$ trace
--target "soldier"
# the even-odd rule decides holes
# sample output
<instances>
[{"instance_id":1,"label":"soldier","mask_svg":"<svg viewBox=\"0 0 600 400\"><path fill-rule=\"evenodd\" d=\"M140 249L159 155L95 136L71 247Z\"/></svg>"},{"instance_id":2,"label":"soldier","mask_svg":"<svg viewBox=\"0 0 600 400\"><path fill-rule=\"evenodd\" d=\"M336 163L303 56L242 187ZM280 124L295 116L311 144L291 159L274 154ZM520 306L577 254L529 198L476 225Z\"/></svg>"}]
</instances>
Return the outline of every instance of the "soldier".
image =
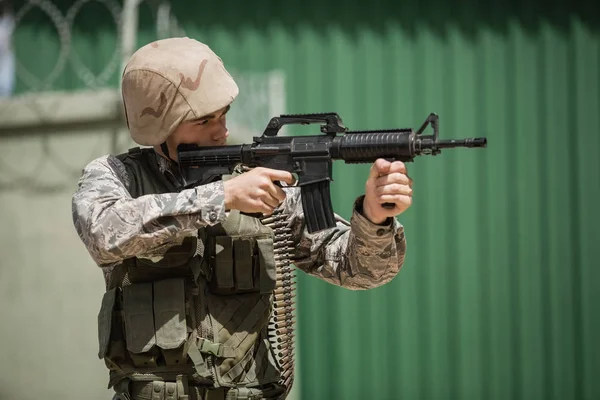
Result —
<instances>
[{"instance_id":1,"label":"soldier","mask_svg":"<svg viewBox=\"0 0 600 400\"><path fill-rule=\"evenodd\" d=\"M312 234L306 232L299 188L274 185L278 181L294 184L289 172L260 168L240 170L215 182L187 189L177 167L177 145L190 142L203 146L225 145L227 138L226 115L239 90L218 56L206 45L189 38L172 38L154 42L139 49L128 62L122 77L122 94L128 127L133 141L146 148L131 148L126 154L102 156L85 166L72 201L74 226L92 258L104 273L106 288L98 318L99 354L109 370L109 387L114 387L116 399L285 399L293 381L293 359L273 343L288 343L291 325L287 319L274 331L274 315L291 309L290 298L280 297L276 305L275 296L290 281L282 278L292 268L280 263L281 245L287 250L287 260L306 273L351 290L371 289L393 280L404 262L405 240L403 228L395 218L412 204L412 183L402 162L375 161L365 185L365 194L356 199L350 222L337 216L334 228ZM397 206L391 210L380 206L387 201ZM253 213L264 213L266 220L250 217Z\"/></svg>"}]
</instances>

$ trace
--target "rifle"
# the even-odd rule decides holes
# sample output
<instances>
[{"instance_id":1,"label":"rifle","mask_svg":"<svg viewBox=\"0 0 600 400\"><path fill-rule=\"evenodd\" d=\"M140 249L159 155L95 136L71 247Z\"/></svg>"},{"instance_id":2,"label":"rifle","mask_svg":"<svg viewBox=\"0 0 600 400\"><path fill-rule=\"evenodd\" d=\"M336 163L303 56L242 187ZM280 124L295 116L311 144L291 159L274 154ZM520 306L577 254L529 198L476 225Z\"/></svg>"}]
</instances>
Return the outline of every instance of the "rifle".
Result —
<instances>
[{"instance_id":1,"label":"rifle","mask_svg":"<svg viewBox=\"0 0 600 400\"><path fill-rule=\"evenodd\" d=\"M296 175L296 185L300 186L303 209L308 231L312 233L336 226L330 194L330 181L332 181L332 160L343 160L347 163L372 163L379 158L395 161L412 162L416 156L440 154L443 148L469 147L487 147L487 138L475 138L438 140L439 116L432 112L417 131L411 128L381 130L351 131L345 127L338 113L321 113L319 114L289 114L271 118L261 137L253 137L253 143L249 144L202 147L192 144L183 144L177 147L180 170L189 187L205 184L221 179L222 175L231 174L235 166L241 163L250 167L262 167L287 171ZM298 124L306 124L321 123L320 131L325 135L299 136L276 136L283 125ZM430 124L433 130L433 135L423 135L423 132ZM394 204L382 204L385 208L393 208Z\"/></svg>"}]
</instances>

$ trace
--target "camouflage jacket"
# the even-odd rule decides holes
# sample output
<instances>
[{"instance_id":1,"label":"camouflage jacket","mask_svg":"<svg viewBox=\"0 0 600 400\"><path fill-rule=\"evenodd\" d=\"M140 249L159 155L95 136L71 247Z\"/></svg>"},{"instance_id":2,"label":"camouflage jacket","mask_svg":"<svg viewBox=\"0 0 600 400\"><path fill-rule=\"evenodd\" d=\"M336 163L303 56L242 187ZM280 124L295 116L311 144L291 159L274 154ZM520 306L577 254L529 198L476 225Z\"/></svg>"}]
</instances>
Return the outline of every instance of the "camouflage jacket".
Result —
<instances>
[{"instance_id":1,"label":"camouflage jacket","mask_svg":"<svg viewBox=\"0 0 600 400\"><path fill-rule=\"evenodd\" d=\"M94 160L85 167L72 200L73 221L78 234L96 264L102 268L107 282L113 267L126 259L134 256L157 261L168 248L183 241L184 237L196 234L199 228L223 222L226 217L223 182L219 181L174 193L146 195L133 199L128 190L130 180L122 163L115 156L109 155ZM374 225L359 212L362 196L356 200L353 213L349 222L336 215L337 227L309 235L305 227L299 188L285 188L287 196L281 207L289 214L296 250L291 262L303 271L333 284L354 290L367 289L383 285L394 278L403 264L406 246L403 226L395 219L391 219L387 225ZM162 171L171 179L175 177L167 161L159 157Z\"/></svg>"}]
</instances>

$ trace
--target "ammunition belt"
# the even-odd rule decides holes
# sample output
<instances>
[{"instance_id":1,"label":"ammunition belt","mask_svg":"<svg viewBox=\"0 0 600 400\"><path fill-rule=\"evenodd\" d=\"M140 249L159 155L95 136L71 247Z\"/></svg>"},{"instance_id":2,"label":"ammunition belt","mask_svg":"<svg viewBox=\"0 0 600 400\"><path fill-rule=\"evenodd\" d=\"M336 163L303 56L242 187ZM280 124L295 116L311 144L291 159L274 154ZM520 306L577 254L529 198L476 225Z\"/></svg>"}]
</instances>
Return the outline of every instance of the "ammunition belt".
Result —
<instances>
[{"instance_id":1,"label":"ammunition belt","mask_svg":"<svg viewBox=\"0 0 600 400\"><path fill-rule=\"evenodd\" d=\"M290 257L294 252L294 245L292 238L291 229L288 224L289 216L277 208L272 215L261 220L264 225L271 228L274 233L274 257L276 265L276 278L275 289L273 293L273 309L268 326L268 335L274 355L280 369L282 377L280 384L286 388L286 397L291 389L294 378L295 300L296 283L295 279L296 275L295 267L291 265Z\"/></svg>"}]
</instances>

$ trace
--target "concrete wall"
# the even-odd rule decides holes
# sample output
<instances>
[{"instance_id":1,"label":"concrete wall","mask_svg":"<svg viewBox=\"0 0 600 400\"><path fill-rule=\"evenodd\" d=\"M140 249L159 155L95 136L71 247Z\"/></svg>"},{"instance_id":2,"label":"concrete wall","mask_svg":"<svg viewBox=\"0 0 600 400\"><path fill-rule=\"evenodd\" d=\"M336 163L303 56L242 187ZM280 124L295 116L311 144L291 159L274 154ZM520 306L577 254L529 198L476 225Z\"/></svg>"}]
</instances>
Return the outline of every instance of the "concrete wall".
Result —
<instances>
[{"instance_id":1,"label":"concrete wall","mask_svg":"<svg viewBox=\"0 0 600 400\"><path fill-rule=\"evenodd\" d=\"M102 400L112 398L107 388L107 373L102 361L97 358L97 316L104 287L102 272L91 260L73 228L70 202L81 168L97 156L129 146L127 133L121 127L116 92L108 90L99 92L79 94L53 94L0 101L0 255L0 340L3 356L0 365L0 399L76 399Z\"/></svg>"}]
</instances>

